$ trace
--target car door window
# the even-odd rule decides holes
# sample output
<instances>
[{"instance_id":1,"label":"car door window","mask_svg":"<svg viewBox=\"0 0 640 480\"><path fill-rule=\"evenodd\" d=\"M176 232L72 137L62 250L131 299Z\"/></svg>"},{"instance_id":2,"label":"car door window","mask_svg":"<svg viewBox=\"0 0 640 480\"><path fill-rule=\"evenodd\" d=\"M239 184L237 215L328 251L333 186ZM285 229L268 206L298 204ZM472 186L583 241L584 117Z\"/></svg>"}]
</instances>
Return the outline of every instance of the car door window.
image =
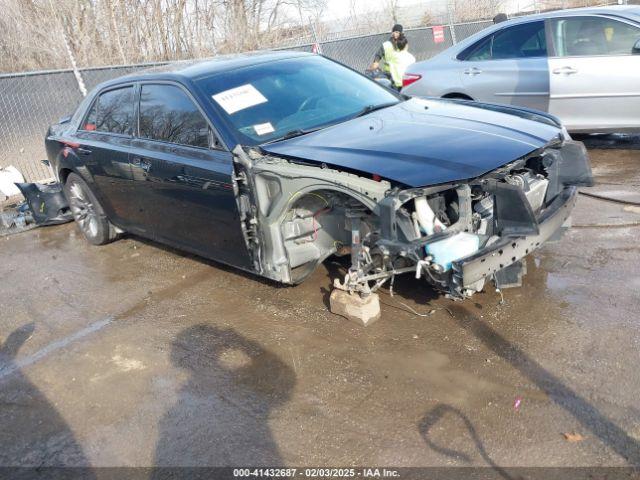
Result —
<instances>
[{"instance_id":1,"label":"car door window","mask_svg":"<svg viewBox=\"0 0 640 480\"><path fill-rule=\"evenodd\" d=\"M556 55L560 57L573 56L624 55L631 55L634 44L640 39L640 28L615 20L599 17L573 17L553 20L551 24L552 34L555 46Z\"/></svg>"},{"instance_id":2,"label":"car door window","mask_svg":"<svg viewBox=\"0 0 640 480\"><path fill-rule=\"evenodd\" d=\"M490 36L476 44L467 52L468 54L465 59L469 61L478 61L487 60L491 59L491 47L493 36Z\"/></svg>"},{"instance_id":3,"label":"car door window","mask_svg":"<svg viewBox=\"0 0 640 480\"><path fill-rule=\"evenodd\" d=\"M143 138L196 147L209 148L209 125L197 107L188 95L180 88L174 85L154 84L144 84L141 89L140 98L140 107L139 136Z\"/></svg>"},{"instance_id":4,"label":"car door window","mask_svg":"<svg viewBox=\"0 0 640 480\"><path fill-rule=\"evenodd\" d=\"M81 127L82 130L104 132L120 134L129 134L134 113L133 106L133 86L110 90L100 94L92 106L84 122Z\"/></svg>"},{"instance_id":5,"label":"car door window","mask_svg":"<svg viewBox=\"0 0 640 480\"><path fill-rule=\"evenodd\" d=\"M544 27L544 22L541 21L537 22L531 22L510 27L498 32L494 35L491 52L491 56L492 60L505 59L536 57L546 56L547 52Z\"/></svg>"},{"instance_id":6,"label":"car door window","mask_svg":"<svg viewBox=\"0 0 640 480\"><path fill-rule=\"evenodd\" d=\"M544 26L544 22L540 21L516 25L497 32L471 46L461 53L458 58L462 60L471 61L494 60L535 57L543 57L547 55L546 39Z\"/></svg>"}]
</instances>

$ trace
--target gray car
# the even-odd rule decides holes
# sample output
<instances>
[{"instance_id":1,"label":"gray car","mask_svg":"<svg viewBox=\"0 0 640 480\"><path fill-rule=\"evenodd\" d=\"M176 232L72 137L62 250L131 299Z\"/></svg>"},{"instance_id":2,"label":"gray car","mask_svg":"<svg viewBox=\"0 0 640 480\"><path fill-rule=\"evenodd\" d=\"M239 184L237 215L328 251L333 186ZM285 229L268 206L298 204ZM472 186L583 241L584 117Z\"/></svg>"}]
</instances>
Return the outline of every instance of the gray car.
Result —
<instances>
[{"instance_id":1,"label":"gray car","mask_svg":"<svg viewBox=\"0 0 640 480\"><path fill-rule=\"evenodd\" d=\"M405 76L403 94L467 99L476 101L518 105L548 112L559 117L568 130L576 132L619 132L640 130L640 6L614 6L608 7L563 10L513 19L490 27L468 38L430 59L410 66Z\"/></svg>"}]
</instances>

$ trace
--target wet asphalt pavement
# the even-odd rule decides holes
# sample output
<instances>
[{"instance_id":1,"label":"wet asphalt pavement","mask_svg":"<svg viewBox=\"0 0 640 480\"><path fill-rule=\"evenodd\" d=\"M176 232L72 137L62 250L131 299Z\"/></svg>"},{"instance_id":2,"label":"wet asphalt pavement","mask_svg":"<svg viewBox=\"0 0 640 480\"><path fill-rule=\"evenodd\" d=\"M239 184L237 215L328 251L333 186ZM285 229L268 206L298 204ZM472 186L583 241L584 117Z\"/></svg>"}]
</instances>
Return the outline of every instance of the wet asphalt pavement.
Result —
<instances>
[{"instance_id":1,"label":"wet asphalt pavement","mask_svg":"<svg viewBox=\"0 0 640 480\"><path fill-rule=\"evenodd\" d=\"M84 242L73 224L39 229L0 239L0 465L90 465L94 466L211 465L582 466L640 465L639 347L640 277L640 208L580 196L572 228L565 237L530 256L523 287L504 291L505 305L491 288L464 302L451 302L409 277L397 282L395 297L381 294L383 318L366 330L328 312L330 276L342 267L330 262L300 287L284 287L133 237L100 248ZM640 203L640 141L584 137L590 147L598 194Z\"/></svg>"}]
</instances>

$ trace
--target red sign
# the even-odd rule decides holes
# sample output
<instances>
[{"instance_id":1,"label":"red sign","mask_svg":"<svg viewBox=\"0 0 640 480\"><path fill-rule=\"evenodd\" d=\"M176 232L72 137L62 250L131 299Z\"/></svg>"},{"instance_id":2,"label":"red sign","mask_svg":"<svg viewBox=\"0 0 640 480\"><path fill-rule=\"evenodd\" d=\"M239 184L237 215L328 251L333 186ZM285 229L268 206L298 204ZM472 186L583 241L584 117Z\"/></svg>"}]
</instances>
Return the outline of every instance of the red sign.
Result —
<instances>
[{"instance_id":1,"label":"red sign","mask_svg":"<svg viewBox=\"0 0 640 480\"><path fill-rule=\"evenodd\" d=\"M444 31L444 27L442 26L433 26L432 29L433 33L433 37L434 43L440 43L444 42L445 38Z\"/></svg>"}]
</instances>

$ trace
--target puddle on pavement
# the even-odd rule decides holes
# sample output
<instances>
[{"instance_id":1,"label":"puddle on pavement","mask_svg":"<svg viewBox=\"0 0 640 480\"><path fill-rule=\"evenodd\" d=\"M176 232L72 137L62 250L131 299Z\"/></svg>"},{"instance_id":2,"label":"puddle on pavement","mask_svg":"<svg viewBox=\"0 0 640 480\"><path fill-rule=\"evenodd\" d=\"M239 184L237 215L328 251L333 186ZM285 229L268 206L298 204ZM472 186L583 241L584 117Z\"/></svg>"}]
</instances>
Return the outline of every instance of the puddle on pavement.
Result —
<instances>
[{"instance_id":1,"label":"puddle on pavement","mask_svg":"<svg viewBox=\"0 0 640 480\"><path fill-rule=\"evenodd\" d=\"M637 168L640 161L640 149L638 150L603 150L595 152L591 150L590 155L592 166L592 171L596 181L596 185L605 185L609 184L614 185L637 187L640 182L640 170Z\"/></svg>"}]
</instances>

